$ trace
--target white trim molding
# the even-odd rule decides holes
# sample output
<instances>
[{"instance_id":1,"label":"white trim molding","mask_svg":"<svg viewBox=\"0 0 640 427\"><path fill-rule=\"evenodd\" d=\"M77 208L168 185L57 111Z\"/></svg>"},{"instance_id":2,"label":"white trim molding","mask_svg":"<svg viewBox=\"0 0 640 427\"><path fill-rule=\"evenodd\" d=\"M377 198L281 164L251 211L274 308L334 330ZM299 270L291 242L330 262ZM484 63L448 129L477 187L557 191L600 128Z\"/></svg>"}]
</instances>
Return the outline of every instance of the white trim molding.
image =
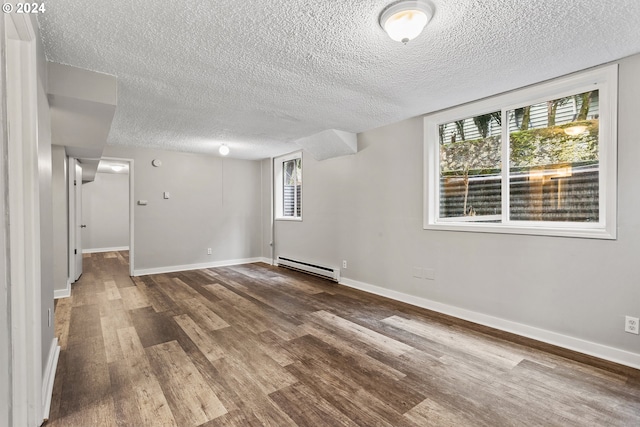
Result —
<instances>
[{"instance_id":1,"label":"white trim molding","mask_svg":"<svg viewBox=\"0 0 640 427\"><path fill-rule=\"evenodd\" d=\"M134 220L135 218L135 201L134 196L135 196L134 173L134 159L127 158L109 157L106 156L101 159L106 160L115 161L128 163L129 167L128 178L129 176L129 246L127 250L129 250L129 273L131 276L135 276L135 248L134 244L135 228Z\"/></svg>"},{"instance_id":2,"label":"white trim molding","mask_svg":"<svg viewBox=\"0 0 640 427\"><path fill-rule=\"evenodd\" d=\"M69 279L67 279L66 288L64 289L58 289L54 290L54 299L66 298L71 296L71 283Z\"/></svg>"},{"instance_id":3,"label":"white trim molding","mask_svg":"<svg viewBox=\"0 0 640 427\"><path fill-rule=\"evenodd\" d=\"M640 370L640 354L619 349L527 325L469 310L392 290L346 278L342 278L340 284L352 288L444 314L468 321L539 341L616 363Z\"/></svg>"},{"instance_id":4,"label":"white trim molding","mask_svg":"<svg viewBox=\"0 0 640 427\"><path fill-rule=\"evenodd\" d=\"M10 280L8 287L10 314L10 356L11 376L9 380L10 426L38 426L42 424L42 335L41 322L42 298L41 294L40 219L38 156L38 85L35 20L27 15L14 13L3 16L5 26L4 45L6 80L2 85L6 92L8 134L6 156L6 170L8 197L6 218L9 228Z\"/></svg>"},{"instance_id":5,"label":"white trim molding","mask_svg":"<svg viewBox=\"0 0 640 427\"><path fill-rule=\"evenodd\" d=\"M604 239L617 239L616 215L617 201L617 113L618 91L618 64L613 64L576 73L430 114L424 116L424 146L423 229L432 230L515 234ZM599 91L598 160L599 164L598 193L599 214L597 222L582 222L530 220L512 220L510 216L510 167L501 167L501 176L496 175L502 182L501 198L502 202L501 212L496 215L487 215L468 217L440 217L440 188L441 182L439 129L441 125L494 112L501 112L505 124L501 129L502 156L496 166L509 164L509 140L508 111L515 109L594 90Z\"/></svg>"},{"instance_id":6,"label":"white trim molding","mask_svg":"<svg viewBox=\"0 0 640 427\"><path fill-rule=\"evenodd\" d=\"M83 254L102 253L108 252L123 251L127 251L129 250L129 246L124 246L120 247L115 247L99 248L83 249L82 252Z\"/></svg>"},{"instance_id":7,"label":"white trim molding","mask_svg":"<svg viewBox=\"0 0 640 427\"><path fill-rule=\"evenodd\" d=\"M227 260L217 261L212 262L183 265L169 266L135 270L133 276L141 276L153 274L158 274L175 272L211 268L221 267L261 262L265 262L264 258L258 257L250 258Z\"/></svg>"},{"instance_id":8,"label":"white trim molding","mask_svg":"<svg viewBox=\"0 0 640 427\"><path fill-rule=\"evenodd\" d=\"M271 258L263 257L259 257L261 258L256 258L259 260L256 262L261 262L270 265L276 265Z\"/></svg>"},{"instance_id":9,"label":"white trim molding","mask_svg":"<svg viewBox=\"0 0 640 427\"><path fill-rule=\"evenodd\" d=\"M53 388L60 351L60 347L58 344L58 339L54 338L52 341L45 370L43 374L42 393L42 409L43 419L46 421L49 417L50 408L52 397Z\"/></svg>"}]
</instances>

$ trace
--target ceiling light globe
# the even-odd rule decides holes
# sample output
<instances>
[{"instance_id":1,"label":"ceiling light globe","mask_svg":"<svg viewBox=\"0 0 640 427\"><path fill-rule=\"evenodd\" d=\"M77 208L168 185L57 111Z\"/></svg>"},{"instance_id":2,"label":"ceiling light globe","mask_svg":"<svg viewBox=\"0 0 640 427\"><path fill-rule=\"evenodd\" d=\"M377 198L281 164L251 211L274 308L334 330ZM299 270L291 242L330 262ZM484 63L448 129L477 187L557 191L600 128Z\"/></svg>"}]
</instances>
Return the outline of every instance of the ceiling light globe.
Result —
<instances>
[{"instance_id":1,"label":"ceiling light globe","mask_svg":"<svg viewBox=\"0 0 640 427\"><path fill-rule=\"evenodd\" d=\"M419 36L433 15L433 9L427 1L423 0L403 0L387 7L382 13L379 21L380 25L387 33L392 40L405 43Z\"/></svg>"},{"instance_id":2,"label":"ceiling light globe","mask_svg":"<svg viewBox=\"0 0 640 427\"><path fill-rule=\"evenodd\" d=\"M229 147L225 145L221 145L219 148L219 152L222 156L226 156L228 155L230 151Z\"/></svg>"}]
</instances>

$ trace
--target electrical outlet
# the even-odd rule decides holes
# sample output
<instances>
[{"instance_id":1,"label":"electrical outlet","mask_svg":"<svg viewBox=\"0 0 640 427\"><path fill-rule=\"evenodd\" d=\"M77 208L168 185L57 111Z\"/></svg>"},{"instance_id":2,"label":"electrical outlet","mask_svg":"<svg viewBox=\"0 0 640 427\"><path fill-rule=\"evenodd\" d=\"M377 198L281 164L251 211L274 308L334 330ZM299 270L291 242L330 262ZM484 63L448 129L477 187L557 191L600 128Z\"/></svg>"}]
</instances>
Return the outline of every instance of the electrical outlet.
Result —
<instances>
[{"instance_id":1,"label":"electrical outlet","mask_svg":"<svg viewBox=\"0 0 640 427\"><path fill-rule=\"evenodd\" d=\"M207 248L207 254L210 255L212 254L212 250L211 248Z\"/></svg>"},{"instance_id":2,"label":"electrical outlet","mask_svg":"<svg viewBox=\"0 0 640 427\"><path fill-rule=\"evenodd\" d=\"M343 260L342 263L342 268L347 269L347 260Z\"/></svg>"},{"instance_id":3,"label":"electrical outlet","mask_svg":"<svg viewBox=\"0 0 640 427\"><path fill-rule=\"evenodd\" d=\"M625 332L626 332L638 335L639 333L639 325L640 319L636 317L629 316L625 316Z\"/></svg>"}]
</instances>

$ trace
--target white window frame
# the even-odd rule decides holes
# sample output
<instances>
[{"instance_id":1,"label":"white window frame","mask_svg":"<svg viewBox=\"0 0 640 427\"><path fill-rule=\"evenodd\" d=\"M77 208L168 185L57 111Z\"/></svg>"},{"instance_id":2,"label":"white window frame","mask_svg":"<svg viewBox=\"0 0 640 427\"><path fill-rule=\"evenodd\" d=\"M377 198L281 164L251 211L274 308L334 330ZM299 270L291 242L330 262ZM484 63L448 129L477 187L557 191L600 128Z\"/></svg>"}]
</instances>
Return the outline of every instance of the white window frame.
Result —
<instances>
[{"instance_id":1,"label":"white window frame","mask_svg":"<svg viewBox=\"0 0 640 427\"><path fill-rule=\"evenodd\" d=\"M274 201L275 205L275 220L284 221L302 221L303 203L300 210L300 216L284 216L283 208L284 198L284 177L283 164L288 161L300 159L303 177L304 175L304 168L302 150L273 158L274 181L275 195ZM303 192L304 178L301 188L301 200L302 202Z\"/></svg>"},{"instance_id":2,"label":"white window frame","mask_svg":"<svg viewBox=\"0 0 640 427\"><path fill-rule=\"evenodd\" d=\"M423 229L442 230L537 235L605 239L616 239L617 173L617 122L618 66L614 64L563 77L539 84L445 110L425 116L424 121L424 208ZM593 90L599 90L599 219L597 223L523 221L510 221L508 216L509 190L509 163L503 160L509 158L509 135L506 112L518 108ZM466 218L439 218L440 188L439 176L440 168L439 136L438 125L488 113L493 111L502 111L502 157L503 161L502 176L502 204L501 223L485 223L471 222Z\"/></svg>"}]
</instances>

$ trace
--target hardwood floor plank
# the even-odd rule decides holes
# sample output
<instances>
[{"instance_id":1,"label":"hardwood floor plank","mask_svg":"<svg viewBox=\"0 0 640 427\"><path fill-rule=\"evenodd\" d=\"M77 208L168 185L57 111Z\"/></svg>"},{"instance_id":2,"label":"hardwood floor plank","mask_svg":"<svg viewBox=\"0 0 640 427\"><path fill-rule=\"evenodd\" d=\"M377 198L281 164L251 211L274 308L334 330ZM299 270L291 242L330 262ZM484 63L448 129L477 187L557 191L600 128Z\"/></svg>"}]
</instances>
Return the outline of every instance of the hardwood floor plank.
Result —
<instances>
[{"instance_id":1,"label":"hardwood floor plank","mask_svg":"<svg viewBox=\"0 0 640 427\"><path fill-rule=\"evenodd\" d=\"M405 418L399 413L391 408L383 401L363 390L360 385L331 370L323 373L324 364L316 360L309 359L289 365L285 367L304 384L319 395L339 411L344 414L355 423L362 426L416 426L413 422Z\"/></svg>"},{"instance_id":2,"label":"hardwood floor plank","mask_svg":"<svg viewBox=\"0 0 640 427\"><path fill-rule=\"evenodd\" d=\"M134 278L137 287L145 293L149 301L155 312L159 312L172 311L176 314L180 310L174 300L165 293L160 285L150 276L143 276Z\"/></svg>"},{"instance_id":3,"label":"hardwood floor plank","mask_svg":"<svg viewBox=\"0 0 640 427\"><path fill-rule=\"evenodd\" d=\"M72 304L73 297L64 298L56 300L54 315L54 334L58 339L58 344L62 350L66 349L69 333Z\"/></svg>"},{"instance_id":4,"label":"hardwood floor plank","mask_svg":"<svg viewBox=\"0 0 640 427\"><path fill-rule=\"evenodd\" d=\"M296 378L291 375L274 360L260 350L253 339L247 339L251 335L231 329L218 331L215 338L225 350L224 365L227 371L222 371L218 360L214 364L223 375L227 372L233 372L234 375L254 384L262 394L266 395L296 382Z\"/></svg>"},{"instance_id":5,"label":"hardwood floor plank","mask_svg":"<svg viewBox=\"0 0 640 427\"><path fill-rule=\"evenodd\" d=\"M413 348L403 343L354 323L329 312L323 311L313 312L313 316L323 324L341 331L352 338L376 348L386 351L395 356L399 356L408 351L412 350Z\"/></svg>"},{"instance_id":6,"label":"hardwood floor plank","mask_svg":"<svg viewBox=\"0 0 640 427\"><path fill-rule=\"evenodd\" d=\"M418 425L428 427L473 427L478 425L477 420L470 420L466 418L458 412L454 412L429 399L426 399L403 415Z\"/></svg>"},{"instance_id":7,"label":"hardwood floor plank","mask_svg":"<svg viewBox=\"0 0 640 427\"><path fill-rule=\"evenodd\" d=\"M264 425L253 413L249 413L236 409L215 419L203 424L199 427L261 427Z\"/></svg>"},{"instance_id":8,"label":"hardwood floor plank","mask_svg":"<svg viewBox=\"0 0 640 427\"><path fill-rule=\"evenodd\" d=\"M426 396L418 390L406 386L402 382L388 377L370 366L340 353L336 349L311 335L308 335L291 341L290 346L291 353L299 360L304 361L307 365L322 366L327 370L340 376L341 380L350 383L355 390L364 389L377 396L397 409L398 413L403 413L423 400ZM288 364L287 371L292 366Z\"/></svg>"},{"instance_id":9,"label":"hardwood floor plank","mask_svg":"<svg viewBox=\"0 0 640 427\"><path fill-rule=\"evenodd\" d=\"M55 427L89 426L94 427L117 427L114 407L112 398L108 397L102 401L97 402L90 406L56 419L52 420L45 425Z\"/></svg>"},{"instance_id":10,"label":"hardwood floor plank","mask_svg":"<svg viewBox=\"0 0 640 427\"><path fill-rule=\"evenodd\" d=\"M257 334L268 331L272 332L286 340L292 339L299 336L296 330L297 326L300 322L296 319L272 310L265 310L265 307L258 302L237 293L219 284L209 284L202 287L217 298L218 302L213 302L209 305L232 325L241 326L248 329L252 332Z\"/></svg>"},{"instance_id":11,"label":"hardwood floor plank","mask_svg":"<svg viewBox=\"0 0 640 427\"><path fill-rule=\"evenodd\" d=\"M176 341L164 343L145 348L155 375L160 381L161 386L178 425L183 426L197 426L226 413L226 409L204 380L202 376Z\"/></svg>"},{"instance_id":12,"label":"hardwood floor plank","mask_svg":"<svg viewBox=\"0 0 640 427\"><path fill-rule=\"evenodd\" d=\"M281 366L285 366L295 362L295 360L287 350L287 341L270 331L266 331L257 335L258 340L256 344L262 352L266 354L279 364Z\"/></svg>"},{"instance_id":13,"label":"hardwood floor plank","mask_svg":"<svg viewBox=\"0 0 640 427\"><path fill-rule=\"evenodd\" d=\"M196 299L201 295L191 287L178 278L174 278L169 280L165 280L155 277L158 282L174 300L192 299Z\"/></svg>"},{"instance_id":14,"label":"hardwood floor plank","mask_svg":"<svg viewBox=\"0 0 640 427\"><path fill-rule=\"evenodd\" d=\"M119 338L117 333L118 329L114 328L108 318L105 318L105 320L102 324L103 328L103 333L102 333L105 351L106 362L110 363L124 358L124 356Z\"/></svg>"},{"instance_id":15,"label":"hardwood floor plank","mask_svg":"<svg viewBox=\"0 0 640 427\"><path fill-rule=\"evenodd\" d=\"M178 326L172 318L167 317L160 313L157 313L150 307L143 308L129 311L132 322L144 347L148 347L159 344L175 340L177 339L177 332Z\"/></svg>"},{"instance_id":16,"label":"hardwood floor plank","mask_svg":"<svg viewBox=\"0 0 640 427\"><path fill-rule=\"evenodd\" d=\"M113 280L106 280L105 282L104 280L106 295L107 293L107 299L112 300L117 299L121 299L121 295L119 291L115 281Z\"/></svg>"},{"instance_id":17,"label":"hardwood floor plank","mask_svg":"<svg viewBox=\"0 0 640 427\"><path fill-rule=\"evenodd\" d=\"M338 410L319 395L302 383L297 383L274 392L270 396L290 418L300 426L342 426L357 427L358 425Z\"/></svg>"},{"instance_id":18,"label":"hardwood floor plank","mask_svg":"<svg viewBox=\"0 0 640 427\"><path fill-rule=\"evenodd\" d=\"M106 363L93 363L89 364L84 364L81 369L72 368L73 365L67 365L65 372L65 384L62 390L61 401L59 413L62 417L94 407L101 405L104 401L111 399L111 385L109 377L108 366Z\"/></svg>"},{"instance_id":19,"label":"hardwood floor plank","mask_svg":"<svg viewBox=\"0 0 640 427\"><path fill-rule=\"evenodd\" d=\"M122 297L126 310L134 310L140 308L152 306L144 293L139 290L135 285L130 287L120 288L119 292Z\"/></svg>"},{"instance_id":20,"label":"hardwood floor plank","mask_svg":"<svg viewBox=\"0 0 640 427\"><path fill-rule=\"evenodd\" d=\"M73 306L71 310L69 329L69 335L77 338L101 336L102 330L101 331L100 314L99 309L97 304L92 304L90 305L85 305Z\"/></svg>"},{"instance_id":21,"label":"hardwood floor plank","mask_svg":"<svg viewBox=\"0 0 640 427\"><path fill-rule=\"evenodd\" d=\"M186 314L174 317L174 319L210 362L213 362L225 356L226 351L216 340L212 340L208 333L203 329Z\"/></svg>"},{"instance_id":22,"label":"hardwood floor plank","mask_svg":"<svg viewBox=\"0 0 640 427\"><path fill-rule=\"evenodd\" d=\"M117 426L143 426L143 421L138 406L132 381L131 373L126 361L121 359L117 362L109 364L109 368L110 380L113 388L112 395L114 403L115 418Z\"/></svg>"},{"instance_id":23,"label":"hardwood floor plank","mask_svg":"<svg viewBox=\"0 0 640 427\"><path fill-rule=\"evenodd\" d=\"M117 329L117 334L120 345L124 358L131 358L142 357L145 353L144 348L134 327L128 327L128 328Z\"/></svg>"},{"instance_id":24,"label":"hardwood floor plank","mask_svg":"<svg viewBox=\"0 0 640 427\"><path fill-rule=\"evenodd\" d=\"M489 342L464 331L456 331L459 333L452 333L451 328L402 318L398 316L393 316L381 321L396 326L412 333L446 345L446 346L457 349L468 354L472 354L484 360L488 363L496 363L510 367L514 367L525 358L513 351L509 351L497 345L493 345Z\"/></svg>"},{"instance_id":25,"label":"hardwood floor plank","mask_svg":"<svg viewBox=\"0 0 640 427\"><path fill-rule=\"evenodd\" d=\"M210 331L216 331L216 330L229 327L230 325L206 305L202 301L206 301L203 297L189 299L179 300L176 302L183 311L188 313L203 329Z\"/></svg>"},{"instance_id":26,"label":"hardwood floor plank","mask_svg":"<svg viewBox=\"0 0 640 427\"><path fill-rule=\"evenodd\" d=\"M116 412L118 416L118 425L125 426L147 426L160 425L169 427L177 425L159 382L153 373L145 354L138 357L130 358L110 364L110 375L114 390L114 400Z\"/></svg>"},{"instance_id":27,"label":"hardwood floor plank","mask_svg":"<svg viewBox=\"0 0 640 427\"><path fill-rule=\"evenodd\" d=\"M376 371L383 375L387 376L392 379L397 380L405 377L406 374L395 369L387 364L381 362L365 353L366 350L360 346L343 340L338 337L329 330L321 327L315 324L305 324L300 326L300 330L306 334L312 335L327 344L335 348L342 354L349 359L361 364L366 365L368 369Z\"/></svg>"}]
</instances>

